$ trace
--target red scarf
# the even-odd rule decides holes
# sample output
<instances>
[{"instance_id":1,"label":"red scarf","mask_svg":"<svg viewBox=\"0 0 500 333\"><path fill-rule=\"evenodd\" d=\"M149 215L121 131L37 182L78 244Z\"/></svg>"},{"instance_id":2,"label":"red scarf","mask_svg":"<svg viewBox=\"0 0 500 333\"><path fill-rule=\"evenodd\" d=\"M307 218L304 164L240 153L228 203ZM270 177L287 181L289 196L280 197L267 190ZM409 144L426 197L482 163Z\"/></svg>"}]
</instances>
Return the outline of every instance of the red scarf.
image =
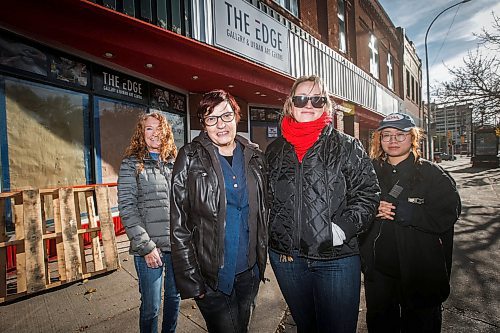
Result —
<instances>
[{"instance_id":1,"label":"red scarf","mask_svg":"<svg viewBox=\"0 0 500 333\"><path fill-rule=\"evenodd\" d=\"M324 127L332 122L332 119L325 111L320 118L310 122L298 122L290 116L285 116L282 121L281 128L284 138L293 145L299 161L301 162L307 151L318 139Z\"/></svg>"}]
</instances>

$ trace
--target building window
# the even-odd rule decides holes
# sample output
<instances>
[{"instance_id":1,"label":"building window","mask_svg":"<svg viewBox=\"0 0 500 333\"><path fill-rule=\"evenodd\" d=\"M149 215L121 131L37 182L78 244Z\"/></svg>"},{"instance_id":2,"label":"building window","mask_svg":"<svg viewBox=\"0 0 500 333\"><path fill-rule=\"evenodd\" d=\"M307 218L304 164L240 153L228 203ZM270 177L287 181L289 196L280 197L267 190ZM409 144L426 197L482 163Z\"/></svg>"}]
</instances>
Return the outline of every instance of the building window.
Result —
<instances>
[{"instance_id":1,"label":"building window","mask_svg":"<svg viewBox=\"0 0 500 333\"><path fill-rule=\"evenodd\" d=\"M387 63L387 84L389 89L394 90L394 83L393 74L394 76L393 69L393 60L391 54L388 54Z\"/></svg>"},{"instance_id":2,"label":"building window","mask_svg":"<svg viewBox=\"0 0 500 333\"><path fill-rule=\"evenodd\" d=\"M291 12L294 16L298 17L298 7L297 0L273 0L277 3L284 8Z\"/></svg>"},{"instance_id":3,"label":"building window","mask_svg":"<svg viewBox=\"0 0 500 333\"><path fill-rule=\"evenodd\" d=\"M345 0L338 0L338 11L337 13L339 25L339 51L345 53L347 52L346 37L346 29L345 8Z\"/></svg>"},{"instance_id":4,"label":"building window","mask_svg":"<svg viewBox=\"0 0 500 333\"><path fill-rule=\"evenodd\" d=\"M413 76L411 76L411 97L412 101L415 101L415 81Z\"/></svg>"},{"instance_id":5,"label":"building window","mask_svg":"<svg viewBox=\"0 0 500 333\"><path fill-rule=\"evenodd\" d=\"M372 34L371 33L370 38L369 45L368 45L370 52L370 72L377 80L379 77L379 55L378 50L377 41L376 37Z\"/></svg>"},{"instance_id":6,"label":"building window","mask_svg":"<svg viewBox=\"0 0 500 333\"><path fill-rule=\"evenodd\" d=\"M5 96L0 107L0 116L6 120L5 127L6 133L2 133L0 145L1 154L4 159L2 163L2 174L4 182L9 178L9 183L3 183L2 190L24 188L28 187L41 188L86 184L90 183L90 137L88 119L89 95L28 81L0 76L3 87L0 86L0 95Z\"/></svg>"},{"instance_id":7,"label":"building window","mask_svg":"<svg viewBox=\"0 0 500 333\"><path fill-rule=\"evenodd\" d=\"M409 99L410 95L411 88L410 81L410 75L409 70L406 70L406 95Z\"/></svg>"}]
</instances>

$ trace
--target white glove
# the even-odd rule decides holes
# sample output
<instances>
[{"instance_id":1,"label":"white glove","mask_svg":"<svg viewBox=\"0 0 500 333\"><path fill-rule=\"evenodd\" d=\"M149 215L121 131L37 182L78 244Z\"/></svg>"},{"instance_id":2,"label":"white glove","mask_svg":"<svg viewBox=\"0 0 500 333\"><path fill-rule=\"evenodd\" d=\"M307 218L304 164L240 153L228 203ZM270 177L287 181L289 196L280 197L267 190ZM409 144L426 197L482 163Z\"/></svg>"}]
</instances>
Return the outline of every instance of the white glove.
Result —
<instances>
[{"instance_id":1,"label":"white glove","mask_svg":"<svg viewBox=\"0 0 500 333\"><path fill-rule=\"evenodd\" d=\"M333 246L339 246L343 244L344 240L346 240L346 237L344 232L339 226L334 223L331 223L332 231L332 236Z\"/></svg>"}]
</instances>

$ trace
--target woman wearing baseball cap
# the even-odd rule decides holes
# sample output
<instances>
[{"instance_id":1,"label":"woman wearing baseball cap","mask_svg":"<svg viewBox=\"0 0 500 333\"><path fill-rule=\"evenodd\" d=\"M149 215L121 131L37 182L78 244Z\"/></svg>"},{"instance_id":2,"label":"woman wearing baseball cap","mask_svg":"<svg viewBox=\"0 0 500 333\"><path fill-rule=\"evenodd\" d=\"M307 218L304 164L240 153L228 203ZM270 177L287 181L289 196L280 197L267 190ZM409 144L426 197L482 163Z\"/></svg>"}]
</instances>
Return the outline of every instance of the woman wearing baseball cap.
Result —
<instances>
[{"instance_id":1,"label":"woman wearing baseball cap","mask_svg":"<svg viewBox=\"0 0 500 333\"><path fill-rule=\"evenodd\" d=\"M450 290L449 283L453 242L453 229L461 210L460 198L453 179L445 170L421 157L419 144L421 137L421 131L410 116L402 113L393 113L384 118L372 138L370 155L381 187L381 199L376 218L368 232L360 237L367 311L366 319L369 332L441 332L441 305L448 297Z\"/></svg>"}]
</instances>

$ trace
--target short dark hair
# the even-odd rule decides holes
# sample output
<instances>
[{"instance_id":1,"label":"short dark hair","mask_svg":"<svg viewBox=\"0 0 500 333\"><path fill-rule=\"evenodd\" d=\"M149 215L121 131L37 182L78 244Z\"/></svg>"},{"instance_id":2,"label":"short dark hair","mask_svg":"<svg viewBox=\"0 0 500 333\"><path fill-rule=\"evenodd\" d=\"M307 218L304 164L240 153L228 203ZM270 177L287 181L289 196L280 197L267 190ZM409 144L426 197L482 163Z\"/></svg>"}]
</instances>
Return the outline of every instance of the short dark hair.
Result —
<instances>
[{"instance_id":1,"label":"short dark hair","mask_svg":"<svg viewBox=\"0 0 500 333\"><path fill-rule=\"evenodd\" d=\"M228 92L221 89L216 89L209 92L205 93L200 101L197 111L197 115L203 127L205 127L203 120L204 117L210 115L215 107L221 103L227 101L235 113L236 122L240 122L241 114L240 108L233 96Z\"/></svg>"}]
</instances>

